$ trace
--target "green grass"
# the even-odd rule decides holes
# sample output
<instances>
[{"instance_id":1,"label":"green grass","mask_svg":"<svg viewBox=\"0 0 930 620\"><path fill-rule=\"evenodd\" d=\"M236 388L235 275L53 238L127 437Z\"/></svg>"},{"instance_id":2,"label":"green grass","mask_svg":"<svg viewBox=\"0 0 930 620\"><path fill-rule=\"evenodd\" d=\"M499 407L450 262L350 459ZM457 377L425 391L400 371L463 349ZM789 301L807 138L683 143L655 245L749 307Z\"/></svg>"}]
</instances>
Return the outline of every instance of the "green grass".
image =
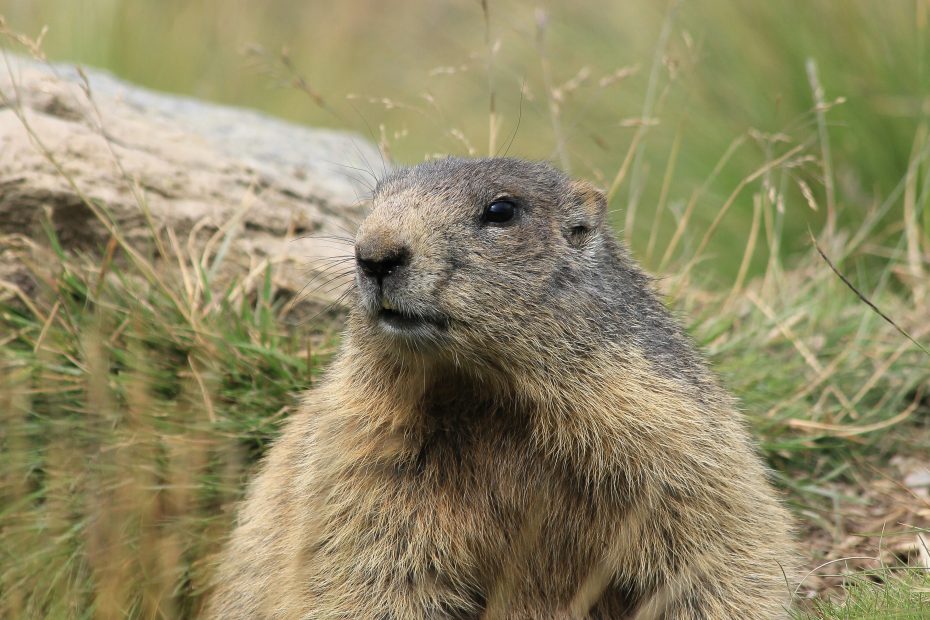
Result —
<instances>
[{"instance_id":1,"label":"green grass","mask_svg":"<svg viewBox=\"0 0 930 620\"><path fill-rule=\"evenodd\" d=\"M798 618L806 620L825 618L848 620L925 620L930 613L930 572L912 572L903 574L892 574L882 570L856 574L852 576L847 587L846 599L838 601L822 600L814 602L812 610L808 613L798 614Z\"/></svg>"},{"instance_id":2,"label":"green grass","mask_svg":"<svg viewBox=\"0 0 930 620\"><path fill-rule=\"evenodd\" d=\"M914 534L906 525L919 525L920 499L891 485L878 512L906 504L914 510L875 529L863 529L861 518L896 455L927 461L930 438L930 358L850 292L815 250L806 232L809 225L825 253L862 293L925 346L930 340L930 142L919 100L928 96L923 65L926 5L772 3L749 10L722 1L683 5L670 23L669 48L680 65L673 78L655 41L669 14L640 3L602 11L589 7L552 9L540 50L531 13L523 3L491 4L492 37L504 41L490 73L500 116L488 115L488 75L480 9L460 4L431 15L441 26L423 30L420 3L335 7L328 23L311 19L319 9L239 6L232 13L199 3L113 3L77 10L72 3L0 3L12 26L36 31L43 20L52 24L46 43L51 55L104 64L140 82L250 105L302 120L351 126L356 120L346 92L377 132L383 122L390 151L401 160L468 150L453 130L487 152L489 124L499 124L495 147L505 142L519 103L512 85L526 78L531 89L512 154L560 159L563 152L574 173L614 184L615 221L639 258L664 275L661 285L746 411L750 423L809 544L809 565L831 562L798 588L798 618L919 617L928 597L926 575L887 555L887 540ZM320 321L295 325L271 273L250 289L206 276L212 256L141 256L114 234L111 261L62 249L50 224L43 239L0 238L0 248L22 259L37 287L32 297L4 284L0 295L0 617L182 617L195 615L203 600L215 558L253 465L335 348L335 327ZM268 76L245 69L234 47L254 41L292 45L294 63L340 114L322 112L298 89L267 90ZM638 138L622 121L642 115L653 59L658 58L656 98L647 114L662 121ZM540 68L547 58L552 84L562 84L587 64L594 76L564 89L556 114L550 114ZM848 573L832 578L846 538L866 536ZM370 69L356 59L379 49L395 50L399 61ZM633 64L641 69L618 85L597 86L599 75ZM842 94L847 102L819 112L812 107L818 80L831 100ZM417 103L418 111L366 103L379 95ZM294 76L272 55L260 63L277 76ZM468 71L427 77L429 67L464 65ZM441 110L429 109L416 94L433 88ZM164 265L183 263L189 286ZM814 58L818 77L812 85L803 64ZM825 221L832 201L836 223Z\"/></svg>"},{"instance_id":3,"label":"green grass","mask_svg":"<svg viewBox=\"0 0 930 620\"><path fill-rule=\"evenodd\" d=\"M309 348L308 334L294 332L277 320L268 286L239 303L192 303L183 289L166 290L150 284L132 267L108 269L97 261L62 253L52 236L42 248L22 249L25 255L49 268L36 271L42 292L33 304L14 299L0 305L0 408L3 416L0 504L0 590L4 617L121 617L123 613L143 617L186 615L196 608L210 569L205 563L229 527L232 503L239 496L249 468L263 452L279 424L295 406L297 393L311 384L322 363Z\"/></svg>"}]
</instances>

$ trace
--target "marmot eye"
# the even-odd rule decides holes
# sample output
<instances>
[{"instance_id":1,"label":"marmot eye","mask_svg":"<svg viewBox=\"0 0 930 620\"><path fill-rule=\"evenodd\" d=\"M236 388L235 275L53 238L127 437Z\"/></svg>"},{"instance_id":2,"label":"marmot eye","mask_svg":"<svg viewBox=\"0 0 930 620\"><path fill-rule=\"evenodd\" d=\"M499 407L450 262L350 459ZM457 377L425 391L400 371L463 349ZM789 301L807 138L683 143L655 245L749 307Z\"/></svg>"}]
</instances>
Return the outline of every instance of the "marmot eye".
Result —
<instances>
[{"instance_id":1,"label":"marmot eye","mask_svg":"<svg viewBox=\"0 0 930 620\"><path fill-rule=\"evenodd\" d=\"M491 203L485 210L483 216L483 221L491 223L503 223L512 220L515 215L516 208L514 203L506 200L498 200Z\"/></svg>"}]
</instances>

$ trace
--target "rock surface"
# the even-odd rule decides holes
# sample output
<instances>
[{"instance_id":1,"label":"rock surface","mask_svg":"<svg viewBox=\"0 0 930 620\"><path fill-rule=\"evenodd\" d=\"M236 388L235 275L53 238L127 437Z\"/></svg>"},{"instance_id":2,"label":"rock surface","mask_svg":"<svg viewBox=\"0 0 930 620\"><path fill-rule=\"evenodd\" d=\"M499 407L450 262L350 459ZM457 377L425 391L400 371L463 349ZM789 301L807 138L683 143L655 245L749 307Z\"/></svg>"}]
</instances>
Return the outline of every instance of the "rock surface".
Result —
<instances>
[{"instance_id":1,"label":"rock surface","mask_svg":"<svg viewBox=\"0 0 930 620\"><path fill-rule=\"evenodd\" d=\"M297 294L336 257L352 252L349 246L325 237L351 237L361 216L375 176L383 171L381 154L366 141L350 133L301 127L249 111L154 92L126 83L98 70L79 71L72 66L43 63L9 55L9 70L0 63L0 279L17 284L15 268L9 257L14 238L42 239L42 222L50 220L65 248L100 253L112 235L86 202L100 205L132 246L155 258L155 232L167 244L169 227L189 257L208 266L221 265L225 277L252 278L271 263L278 293ZM304 297L313 305L331 301L339 288L321 287Z\"/></svg>"}]
</instances>

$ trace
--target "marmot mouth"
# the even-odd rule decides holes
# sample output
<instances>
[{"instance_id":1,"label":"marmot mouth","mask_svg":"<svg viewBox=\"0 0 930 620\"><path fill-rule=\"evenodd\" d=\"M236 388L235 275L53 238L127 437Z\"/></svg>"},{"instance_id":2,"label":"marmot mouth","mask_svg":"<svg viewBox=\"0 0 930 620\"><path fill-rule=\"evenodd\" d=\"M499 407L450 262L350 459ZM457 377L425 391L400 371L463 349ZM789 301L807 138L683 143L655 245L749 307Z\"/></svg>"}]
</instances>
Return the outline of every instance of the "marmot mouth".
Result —
<instances>
[{"instance_id":1,"label":"marmot mouth","mask_svg":"<svg viewBox=\"0 0 930 620\"><path fill-rule=\"evenodd\" d=\"M425 326L431 326L441 328L446 328L448 323L443 317L410 314L396 310L381 308L377 314L378 321L396 329L412 329Z\"/></svg>"}]
</instances>

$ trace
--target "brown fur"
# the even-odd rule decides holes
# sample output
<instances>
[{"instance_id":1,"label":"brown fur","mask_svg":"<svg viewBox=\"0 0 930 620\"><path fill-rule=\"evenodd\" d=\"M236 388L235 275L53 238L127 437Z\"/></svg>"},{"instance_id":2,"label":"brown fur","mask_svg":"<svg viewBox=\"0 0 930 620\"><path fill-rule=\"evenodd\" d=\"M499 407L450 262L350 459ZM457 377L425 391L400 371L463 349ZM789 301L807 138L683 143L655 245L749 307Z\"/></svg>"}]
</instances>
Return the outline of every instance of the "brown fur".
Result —
<instances>
[{"instance_id":1,"label":"brown fur","mask_svg":"<svg viewBox=\"0 0 930 620\"><path fill-rule=\"evenodd\" d=\"M401 254L407 258L379 283L359 270L344 346L321 387L312 391L273 447L252 487L220 569L210 614L216 618L727 618L785 617L794 555L789 516L777 500L732 398L720 387L682 331L653 294L650 283L613 238L605 221L603 195L545 165L505 159L473 160L448 159L399 171L380 183L356 241L357 255L374 261ZM503 196L518 205L515 221L497 225L481 220L486 205ZM401 329L388 328L379 317L383 306L418 320Z\"/></svg>"}]
</instances>

